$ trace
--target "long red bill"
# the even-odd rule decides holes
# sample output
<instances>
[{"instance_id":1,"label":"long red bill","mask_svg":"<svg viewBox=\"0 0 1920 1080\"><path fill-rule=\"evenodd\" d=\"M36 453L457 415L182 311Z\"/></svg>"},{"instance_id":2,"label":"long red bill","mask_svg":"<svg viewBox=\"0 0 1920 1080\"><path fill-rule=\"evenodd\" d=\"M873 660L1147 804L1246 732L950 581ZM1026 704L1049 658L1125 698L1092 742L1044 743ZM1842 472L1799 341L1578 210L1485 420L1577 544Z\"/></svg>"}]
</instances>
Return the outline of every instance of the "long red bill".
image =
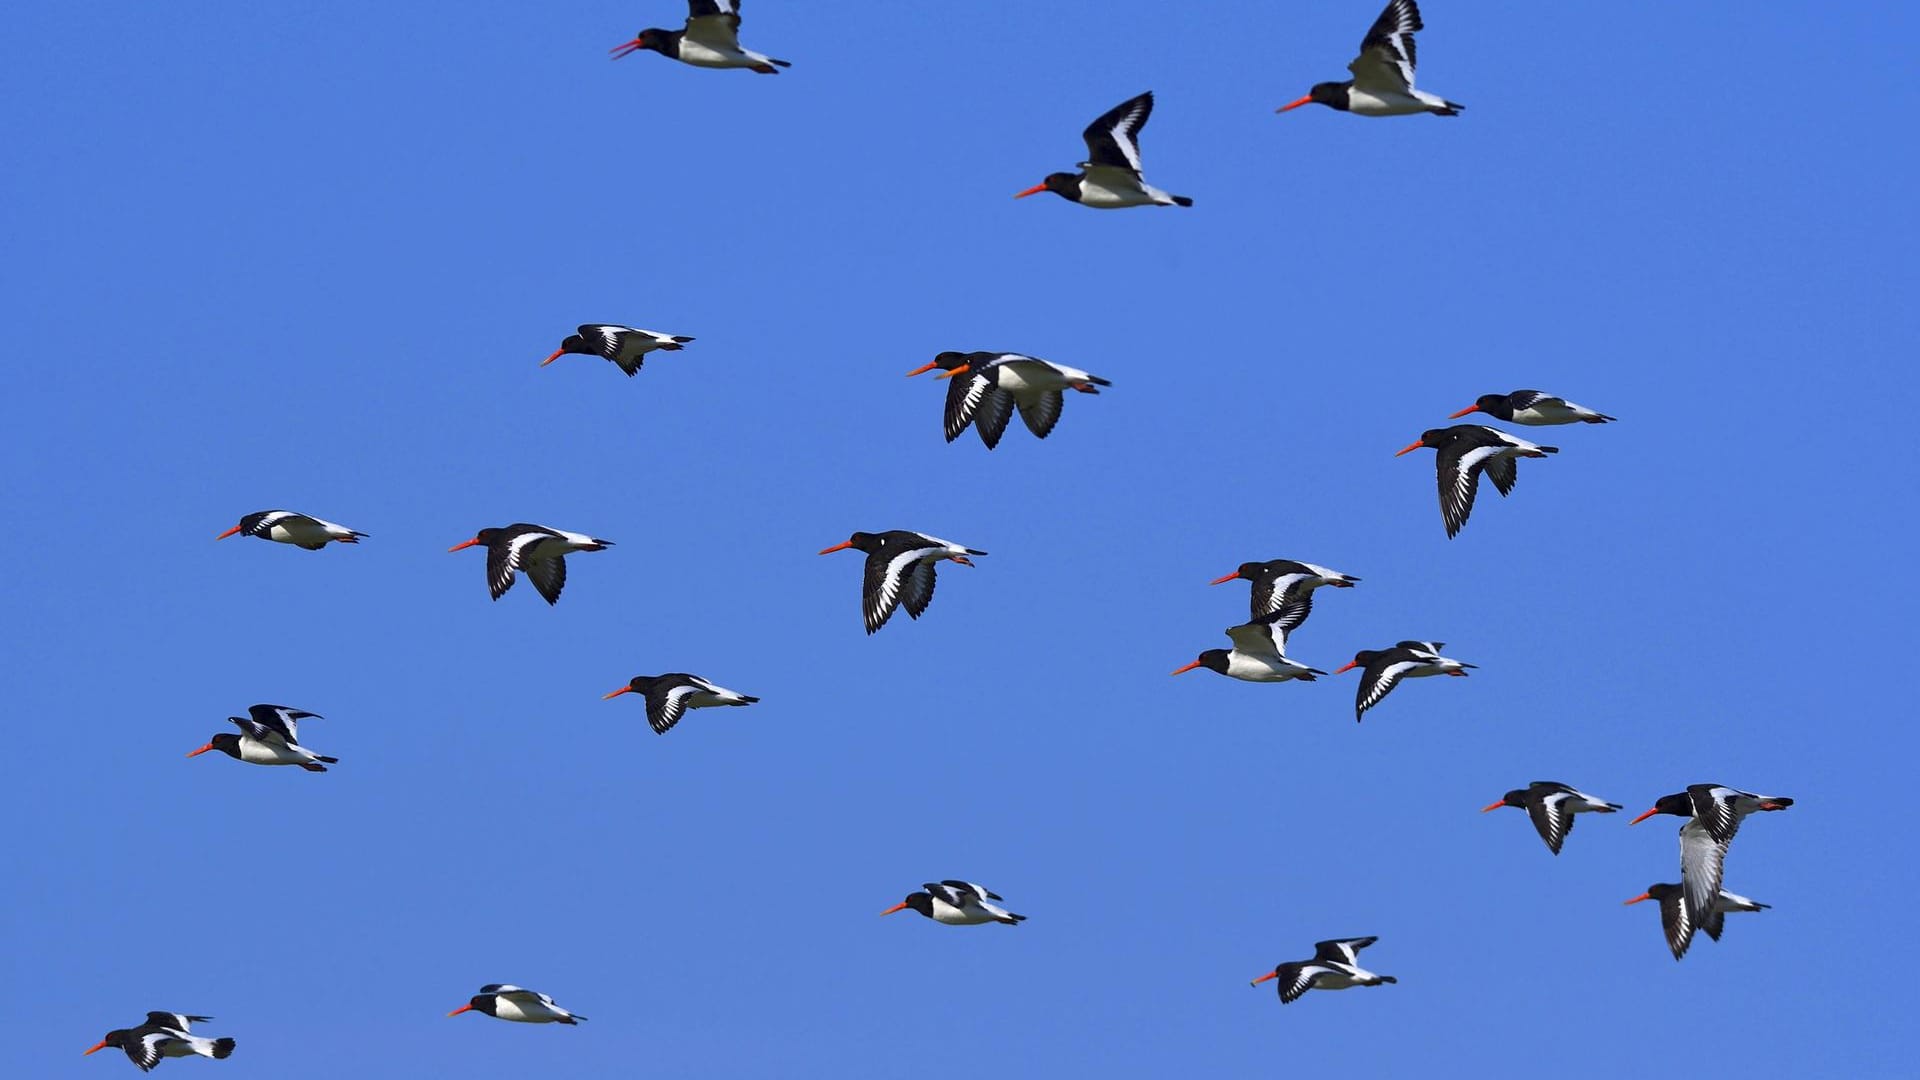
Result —
<instances>
[{"instance_id":1,"label":"long red bill","mask_svg":"<svg viewBox=\"0 0 1920 1080\"><path fill-rule=\"evenodd\" d=\"M104 1048L108 1045L106 1041L103 1040L83 1053L83 1057Z\"/></svg>"},{"instance_id":2,"label":"long red bill","mask_svg":"<svg viewBox=\"0 0 1920 1080\"><path fill-rule=\"evenodd\" d=\"M1181 674L1199 667L1203 666L1201 660L1197 660L1184 665L1169 674L1176 675Z\"/></svg>"},{"instance_id":3,"label":"long red bill","mask_svg":"<svg viewBox=\"0 0 1920 1080\"><path fill-rule=\"evenodd\" d=\"M1501 808L1507 805L1503 799L1482 808L1482 813Z\"/></svg>"},{"instance_id":4,"label":"long red bill","mask_svg":"<svg viewBox=\"0 0 1920 1080\"><path fill-rule=\"evenodd\" d=\"M1417 441L1396 452L1394 456L1401 456L1405 454L1421 448L1425 445L1423 441Z\"/></svg>"},{"instance_id":5,"label":"long red bill","mask_svg":"<svg viewBox=\"0 0 1920 1080\"><path fill-rule=\"evenodd\" d=\"M470 1003L448 1013L448 1017L456 1016L473 1009L473 1007Z\"/></svg>"},{"instance_id":6,"label":"long red bill","mask_svg":"<svg viewBox=\"0 0 1920 1080\"><path fill-rule=\"evenodd\" d=\"M189 752L186 756L191 757L207 752L214 749L214 745L211 742L193 751Z\"/></svg>"},{"instance_id":7,"label":"long red bill","mask_svg":"<svg viewBox=\"0 0 1920 1080\"><path fill-rule=\"evenodd\" d=\"M242 527L237 525L216 536L216 540L222 540L241 531Z\"/></svg>"},{"instance_id":8,"label":"long red bill","mask_svg":"<svg viewBox=\"0 0 1920 1080\"><path fill-rule=\"evenodd\" d=\"M907 908L909 904L902 902L880 913L883 916L892 914Z\"/></svg>"},{"instance_id":9,"label":"long red bill","mask_svg":"<svg viewBox=\"0 0 1920 1080\"><path fill-rule=\"evenodd\" d=\"M1216 585L1242 577L1237 569L1235 572L1229 574L1215 579L1209 582L1210 585Z\"/></svg>"},{"instance_id":10,"label":"long red bill","mask_svg":"<svg viewBox=\"0 0 1920 1080\"><path fill-rule=\"evenodd\" d=\"M1275 113L1283 113L1292 109L1311 103L1313 99L1311 93L1277 109Z\"/></svg>"},{"instance_id":11,"label":"long red bill","mask_svg":"<svg viewBox=\"0 0 1920 1080\"><path fill-rule=\"evenodd\" d=\"M1047 185L1043 182L1016 194L1014 198L1023 198L1047 190Z\"/></svg>"},{"instance_id":12,"label":"long red bill","mask_svg":"<svg viewBox=\"0 0 1920 1080\"><path fill-rule=\"evenodd\" d=\"M565 353L565 349L557 350L547 358L541 362L540 366L544 367L553 362Z\"/></svg>"},{"instance_id":13,"label":"long red bill","mask_svg":"<svg viewBox=\"0 0 1920 1080\"><path fill-rule=\"evenodd\" d=\"M610 699L617 696L631 692L632 686L626 686L607 694L603 695L603 700Z\"/></svg>"},{"instance_id":14,"label":"long red bill","mask_svg":"<svg viewBox=\"0 0 1920 1080\"><path fill-rule=\"evenodd\" d=\"M619 59L642 49L641 39L637 38L631 41L623 43L609 50L612 59Z\"/></svg>"},{"instance_id":15,"label":"long red bill","mask_svg":"<svg viewBox=\"0 0 1920 1080\"><path fill-rule=\"evenodd\" d=\"M1658 806L1641 814L1629 822L1630 825L1634 825L1660 812Z\"/></svg>"},{"instance_id":16,"label":"long red bill","mask_svg":"<svg viewBox=\"0 0 1920 1080\"><path fill-rule=\"evenodd\" d=\"M453 552L482 543L477 537L476 538L468 540L449 548L448 551Z\"/></svg>"},{"instance_id":17,"label":"long red bill","mask_svg":"<svg viewBox=\"0 0 1920 1080\"><path fill-rule=\"evenodd\" d=\"M849 540L821 550L817 554L822 555L835 552L853 547L852 540Z\"/></svg>"},{"instance_id":18,"label":"long red bill","mask_svg":"<svg viewBox=\"0 0 1920 1080\"><path fill-rule=\"evenodd\" d=\"M928 363L907 373L908 378L924 373L937 367L937 362L928 362Z\"/></svg>"},{"instance_id":19,"label":"long red bill","mask_svg":"<svg viewBox=\"0 0 1920 1080\"><path fill-rule=\"evenodd\" d=\"M936 377L939 380L947 379L967 373L970 369L970 364L963 364L958 367L949 370Z\"/></svg>"},{"instance_id":20,"label":"long red bill","mask_svg":"<svg viewBox=\"0 0 1920 1080\"><path fill-rule=\"evenodd\" d=\"M1351 661L1336 670L1331 674L1339 674L1358 666L1358 661Z\"/></svg>"},{"instance_id":21,"label":"long red bill","mask_svg":"<svg viewBox=\"0 0 1920 1080\"><path fill-rule=\"evenodd\" d=\"M1652 899L1650 893L1643 893L1636 897L1623 902L1623 904L1629 905Z\"/></svg>"},{"instance_id":22,"label":"long red bill","mask_svg":"<svg viewBox=\"0 0 1920 1080\"><path fill-rule=\"evenodd\" d=\"M1254 980L1250 981L1250 986L1257 986L1262 983L1278 977L1278 971L1273 971L1265 974Z\"/></svg>"},{"instance_id":23,"label":"long red bill","mask_svg":"<svg viewBox=\"0 0 1920 1080\"><path fill-rule=\"evenodd\" d=\"M1449 414L1448 419L1455 419L1480 410L1480 407L1476 404Z\"/></svg>"}]
</instances>

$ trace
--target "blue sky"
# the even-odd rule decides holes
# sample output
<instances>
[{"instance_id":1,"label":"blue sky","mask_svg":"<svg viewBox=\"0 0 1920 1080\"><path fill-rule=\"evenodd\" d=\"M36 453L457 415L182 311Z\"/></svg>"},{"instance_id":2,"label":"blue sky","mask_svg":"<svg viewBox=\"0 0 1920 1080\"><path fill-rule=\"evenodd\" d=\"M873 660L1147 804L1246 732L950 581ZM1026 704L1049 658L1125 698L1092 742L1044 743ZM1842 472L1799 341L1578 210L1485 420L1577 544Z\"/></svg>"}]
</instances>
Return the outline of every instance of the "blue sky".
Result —
<instances>
[{"instance_id":1,"label":"blue sky","mask_svg":"<svg viewBox=\"0 0 1920 1080\"><path fill-rule=\"evenodd\" d=\"M1915 309L1910 5L1426 4L1421 85L1469 106L1457 121L1271 110L1342 71L1377 4L1247 5L1197 18L1168 3L900 4L881 21L845 5L750 3L742 40L795 66L775 79L604 54L643 25L678 25L676 3L566 5L49 5L16 14L0 70L9 146L7 484L15 554L3 584L10 726L9 1073L39 1077L125 1075L82 1049L151 1008L211 1013L237 1054L164 1068L211 1077L809 1076L1226 1074L1320 1060L1360 1075L1463 1075L1558 1062L1589 1076L1643 1069L1892 1075L1889 1033L1915 1002L1898 907L1916 877L1886 785L1911 783L1910 647ZM1534 778L1561 779L1637 810L1695 780L1798 797L1740 833L1726 883L1773 906L1673 963L1650 910L1618 903L1677 872L1672 820L1583 819L1556 860L1517 813L1476 809ZM1323 669L1401 637L1441 638L1475 677L1407 684L1355 726L1352 674L1303 686L1166 676L1245 616L1245 587L1205 586L1243 560L1287 556L1361 575L1360 588L1323 597L1289 651ZM1429 455L1391 454L1480 393L1538 386L1622 417L1618 425L1531 433L1564 449L1446 541ZM901 377L942 348L1038 353L1113 379L1039 444L1016 425L996 452L940 439L941 387ZM1149 87L1159 102L1143 140L1148 179L1197 207L1107 214L1013 193L1079 160L1088 120ZM927 618L861 633L856 556L812 554L857 529L919 528L993 553L947 572ZM573 559L567 596L550 610L524 585L489 603L478 554L446 547L515 520L593 532L619 546ZM302 735L342 763L325 777L185 754L256 700L319 711ZM1381 935L1366 961L1400 985L1279 1003L1245 982L1327 936ZM634 674L688 669L765 700L651 735L636 701L599 699ZM596 358L536 363L585 321L626 322L699 338L630 381ZM961 930L879 912L928 879L983 880L1029 923ZM492 980L536 986L593 1019L575 1030L442 1016ZM320 553L214 534L270 506L313 512L373 535Z\"/></svg>"}]
</instances>

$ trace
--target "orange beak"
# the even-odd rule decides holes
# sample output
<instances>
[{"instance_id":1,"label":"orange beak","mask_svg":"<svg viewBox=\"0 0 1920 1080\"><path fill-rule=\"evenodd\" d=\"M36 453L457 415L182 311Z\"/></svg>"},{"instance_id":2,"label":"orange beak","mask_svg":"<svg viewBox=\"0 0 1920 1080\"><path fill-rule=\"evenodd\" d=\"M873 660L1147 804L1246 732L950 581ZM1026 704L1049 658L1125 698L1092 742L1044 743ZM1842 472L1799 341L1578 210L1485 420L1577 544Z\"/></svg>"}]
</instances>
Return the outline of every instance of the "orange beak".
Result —
<instances>
[{"instance_id":1,"label":"orange beak","mask_svg":"<svg viewBox=\"0 0 1920 1080\"><path fill-rule=\"evenodd\" d=\"M937 377L937 381L951 378L966 373L970 370L970 364L963 364L958 367L944 372Z\"/></svg>"},{"instance_id":2,"label":"orange beak","mask_svg":"<svg viewBox=\"0 0 1920 1080\"><path fill-rule=\"evenodd\" d=\"M1415 441L1415 442L1396 452L1394 456L1401 456L1405 454L1421 448L1425 445L1423 441Z\"/></svg>"},{"instance_id":3,"label":"orange beak","mask_svg":"<svg viewBox=\"0 0 1920 1080\"><path fill-rule=\"evenodd\" d=\"M479 544L480 540L476 538L468 540L449 548L448 551L453 552L472 546Z\"/></svg>"},{"instance_id":4,"label":"orange beak","mask_svg":"<svg viewBox=\"0 0 1920 1080\"><path fill-rule=\"evenodd\" d=\"M1643 813L1629 822L1630 825L1634 825L1647 818L1659 813L1658 806Z\"/></svg>"},{"instance_id":5,"label":"orange beak","mask_svg":"<svg viewBox=\"0 0 1920 1080\"><path fill-rule=\"evenodd\" d=\"M540 366L544 367L553 362L564 354L564 350L557 350L541 362Z\"/></svg>"},{"instance_id":6,"label":"orange beak","mask_svg":"<svg viewBox=\"0 0 1920 1080\"><path fill-rule=\"evenodd\" d=\"M1351 661L1336 670L1332 674L1339 674L1358 666L1357 661Z\"/></svg>"},{"instance_id":7,"label":"orange beak","mask_svg":"<svg viewBox=\"0 0 1920 1080\"><path fill-rule=\"evenodd\" d=\"M1275 113L1282 113L1307 104L1312 103L1312 96L1309 94L1277 109Z\"/></svg>"},{"instance_id":8,"label":"orange beak","mask_svg":"<svg viewBox=\"0 0 1920 1080\"><path fill-rule=\"evenodd\" d=\"M459 1015L472 1009L473 1005L469 1004L460 1007L448 1013L449 1017Z\"/></svg>"},{"instance_id":9,"label":"orange beak","mask_svg":"<svg viewBox=\"0 0 1920 1080\"><path fill-rule=\"evenodd\" d=\"M1250 981L1250 986L1257 986L1264 982L1277 978L1277 971L1273 971L1265 974L1254 980Z\"/></svg>"},{"instance_id":10,"label":"orange beak","mask_svg":"<svg viewBox=\"0 0 1920 1080\"><path fill-rule=\"evenodd\" d=\"M1643 893L1629 900L1623 902L1624 904L1629 905L1652 899L1649 893Z\"/></svg>"},{"instance_id":11,"label":"orange beak","mask_svg":"<svg viewBox=\"0 0 1920 1080\"><path fill-rule=\"evenodd\" d=\"M1202 661L1196 660L1170 673L1173 675L1178 675L1202 666Z\"/></svg>"},{"instance_id":12,"label":"orange beak","mask_svg":"<svg viewBox=\"0 0 1920 1080\"><path fill-rule=\"evenodd\" d=\"M237 525L216 536L216 540L222 540L241 531L241 526Z\"/></svg>"},{"instance_id":13,"label":"orange beak","mask_svg":"<svg viewBox=\"0 0 1920 1080\"><path fill-rule=\"evenodd\" d=\"M619 59L642 49L641 39L636 38L628 42L623 43L609 50L612 59Z\"/></svg>"},{"instance_id":14,"label":"orange beak","mask_svg":"<svg viewBox=\"0 0 1920 1080\"><path fill-rule=\"evenodd\" d=\"M928 362L928 363L907 373L908 378L924 373L937 367L937 362Z\"/></svg>"},{"instance_id":15,"label":"orange beak","mask_svg":"<svg viewBox=\"0 0 1920 1080\"><path fill-rule=\"evenodd\" d=\"M192 757L209 751L214 749L214 745L210 742L209 743L187 754L186 757Z\"/></svg>"},{"instance_id":16,"label":"orange beak","mask_svg":"<svg viewBox=\"0 0 1920 1080\"><path fill-rule=\"evenodd\" d=\"M1507 805L1503 800L1491 804L1482 808L1482 813L1501 808Z\"/></svg>"},{"instance_id":17,"label":"orange beak","mask_svg":"<svg viewBox=\"0 0 1920 1080\"><path fill-rule=\"evenodd\" d=\"M1448 419L1455 419L1480 410L1480 408L1477 404L1460 410L1448 415Z\"/></svg>"},{"instance_id":18,"label":"orange beak","mask_svg":"<svg viewBox=\"0 0 1920 1080\"><path fill-rule=\"evenodd\" d=\"M632 690L632 686L625 686L610 693L603 695L603 700L610 699L617 696L628 693Z\"/></svg>"},{"instance_id":19,"label":"orange beak","mask_svg":"<svg viewBox=\"0 0 1920 1080\"><path fill-rule=\"evenodd\" d=\"M853 546L852 541L850 540L821 550L817 554L823 555L850 548Z\"/></svg>"},{"instance_id":20,"label":"orange beak","mask_svg":"<svg viewBox=\"0 0 1920 1080\"><path fill-rule=\"evenodd\" d=\"M1227 575L1220 577L1209 582L1210 585L1216 585L1240 578L1240 574L1238 570Z\"/></svg>"},{"instance_id":21,"label":"orange beak","mask_svg":"<svg viewBox=\"0 0 1920 1080\"><path fill-rule=\"evenodd\" d=\"M883 916L892 914L907 908L909 905L904 902L902 902L880 913Z\"/></svg>"},{"instance_id":22,"label":"orange beak","mask_svg":"<svg viewBox=\"0 0 1920 1080\"><path fill-rule=\"evenodd\" d=\"M1016 194L1014 198L1023 198L1047 190L1046 184L1044 182Z\"/></svg>"},{"instance_id":23,"label":"orange beak","mask_svg":"<svg viewBox=\"0 0 1920 1080\"><path fill-rule=\"evenodd\" d=\"M88 1050L83 1052L83 1056L90 1055L90 1054L106 1047L108 1044L103 1040Z\"/></svg>"}]
</instances>

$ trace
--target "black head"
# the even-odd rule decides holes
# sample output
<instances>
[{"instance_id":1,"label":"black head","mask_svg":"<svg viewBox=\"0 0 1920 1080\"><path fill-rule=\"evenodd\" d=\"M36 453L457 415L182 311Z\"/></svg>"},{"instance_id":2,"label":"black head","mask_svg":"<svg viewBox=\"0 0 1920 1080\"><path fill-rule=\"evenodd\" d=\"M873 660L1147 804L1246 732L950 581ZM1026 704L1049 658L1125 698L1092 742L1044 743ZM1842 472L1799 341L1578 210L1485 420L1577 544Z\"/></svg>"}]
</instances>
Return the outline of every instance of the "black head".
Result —
<instances>
[{"instance_id":1,"label":"black head","mask_svg":"<svg viewBox=\"0 0 1920 1080\"><path fill-rule=\"evenodd\" d=\"M1311 87L1308 94L1276 110L1276 112L1284 112L1308 104L1318 103L1342 111L1348 111L1350 107L1349 92L1352 85L1352 81L1338 82L1330 82L1317 83Z\"/></svg>"},{"instance_id":2,"label":"black head","mask_svg":"<svg viewBox=\"0 0 1920 1080\"><path fill-rule=\"evenodd\" d=\"M478 531L472 539L463 542L448 549L451 552L474 546L489 546L502 531L498 528L485 528Z\"/></svg>"},{"instance_id":3,"label":"black head","mask_svg":"<svg viewBox=\"0 0 1920 1080\"><path fill-rule=\"evenodd\" d=\"M1657 814L1668 814L1690 818L1693 814L1692 799L1688 793L1680 792L1661 797L1656 802L1652 808L1635 818L1628 824L1635 824Z\"/></svg>"},{"instance_id":4,"label":"black head","mask_svg":"<svg viewBox=\"0 0 1920 1080\"><path fill-rule=\"evenodd\" d=\"M1383 654L1383 650L1362 650L1356 653L1352 661L1334 673L1338 674L1355 667L1364 667L1371 663L1375 658Z\"/></svg>"},{"instance_id":5,"label":"black head","mask_svg":"<svg viewBox=\"0 0 1920 1080\"><path fill-rule=\"evenodd\" d=\"M924 890L907 895L902 902L881 913L883 915L889 915L905 909L911 909L931 919L933 909L932 905L933 897Z\"/></svg>"},{"instance_id":6,"label":"black head","mask_svg":"<svg viewBox=\"0 0 1920 1080\"><path fill-rule=\"evenodd\" d=\"M107 1033L100 1042L83 1053L84 1056L108 1047L121 1048L134 1041L137 1037L136 1032L128 1029L115 1029Z\"/></svg>"},{"instance_id":7,"label":"black head","mask_svg":"<svg viewBox=\"0 0 1920 1080\"><path fill-rule=\"evenodd\" d=\"M1428 429L1422 433L1418 440L1396 452L1395 456L1400 456L1423 447L1439 449L1452 439L1451 429Z\"/></svg>"},{"instance_id":8,"label":"black head","mask_svg":"<svg viewBox=\"0 0 1920 1080\"><path fill-rule=\"evenodd\" d=\"M1525 808L1525 798L1528 793L1527 789L1515 789L1507 792L1503 795L1502 799L1483 808L1483 812L1502 807L1508 807Z\"/></svg>"},{"instance_id":9,"label":"black head","mask_svg":"<svg viewBox=\"0 0 1920 1080\"><path fill-rule=\"evenodd\" d=\"M589 345L583 335L576 333L564 338L558 350L563 353L588 353L598 351Z\"/></svg>"},{"instance_id":10,"label":"black head","mask_svg":"<svg viewBox=\"0 0 1920 1080\"><path fill-rule=\"evenodd\" d=\"M190 757L210 751L219 751L237 759L241 757L240 746L241 735L233 733L220 733L211 737L208 743L186 755Z\"/></svg>"},{"instance_id":11,"label":"black head","mask_svg":"<svg viewBox=\"0 0 1920 1080\"><path fill-rule=\"evenodd\" d=\"M1628 904L1634 904L1642 901L1651 900L1663 903L1671 898L1677 898L1683 895L1684 891L1682 885L1671 883L1658 883L1648 886L1643 894L1624 902Z\"/></svg>"},{"instance_id":12,"label":"black head","mask_svg":"<svg viewBox=\"0 0 1920 1080\"><path fill-rule=\"evenodd\" d=\"M448 1016L456 1016L469 1011L477 1011L490 1016L497 1015L498 1000L496 995L484 991L472 996L467 1004L448 1013Z\"/></svg>"},{"instance_id":13,"label":"black head","mask_svg":"<svg viewBox=\"0 0 1920 1080\"><path fill-rule=\"evenodd\" d=\"M650 676L640 675L632 678L627 686L618 689L603 696L603 700L629 693L635 693L644 696L654 684L670 676Z\"/></svg>"},{"instance_id":14,"label":"black head","mask_svg":"<svg viewBox=\"0 0 1920 1080\"><path fill-rule=\"evenodd\" d=\"M1229 650L1215 648L1204 651L1197 658L1196 663L1216 672L1224 674L1228 667Z\"/></svg>"},{"instance_id":15,"label":"black head","mask_svg":"<svg viewBox=\"0 0 1920 1080\"><path fill-rule=\"evenodd\" d=\"M935 369L950 372L969 364L973 354L954 351L942 351L932 361L908 373L909 378Z\"/></svg>"},{"instance_id":16,"label":"black head","mask_svg":"<svg viewBox=\"0 0 1920 1080\"><path fill-rule=\"evenodd\" d=\"M1021 198L1044 191L1050 191L1072 201L1080 201L1080 175L1074 173L1056 172L1047 175L1041 183L1019 193L1014 197Z\"/></svg>"},{"instance_id":17,"label":"black head","mask_svg":"<svg viewBox=\"0 0 1920 1080\"><path fill-rule=\"evenodd\" d=\"M822 550L817 554L826 554L850 548L870 553L882 546L884 542L884 537L877 534L857 531L853 533L847 541Z\"/></svg>"},{"instance_id":18,"label":"black head","mask_svg":"<svg viewBox=\"0 0 1920 1080\"><path fill-rule=\"evenodd\" d=\"M609 50L612 59L619 59L639 51L648 50L655 51L670 56L674 56L676 43L684 36L684 32L655 28L647 28L639 32L634 39L623 43Z\"/></svg>"}]
</instances>

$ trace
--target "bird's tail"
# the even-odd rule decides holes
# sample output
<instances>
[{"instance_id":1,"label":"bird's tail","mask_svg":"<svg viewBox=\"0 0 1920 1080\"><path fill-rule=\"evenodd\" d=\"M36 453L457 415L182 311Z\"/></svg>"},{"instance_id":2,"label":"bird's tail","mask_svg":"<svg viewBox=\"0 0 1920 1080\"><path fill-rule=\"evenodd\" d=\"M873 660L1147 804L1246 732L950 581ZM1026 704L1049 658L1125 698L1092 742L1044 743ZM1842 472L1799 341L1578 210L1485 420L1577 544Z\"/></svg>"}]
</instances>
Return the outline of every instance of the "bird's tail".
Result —
<instances>
[{"instance_id":1,"label":"bird's tail","mask_svg":"<svg viewBox=\"0 0 1920 1080\"><path fill-rule=\"evenodd\" d=\"M1089 376L1088 381L1093 384L1099 386L1111 386L1112 384L1110 380L1096 376Z\"/></svg>"},{"instance_id":2,"label":"bird's tail","mask_svg":"<svg viewBox=\"0 0 1920 1080\"><path fill-rule=\"evenodd\" d=\"M1397 978L1393 976L1378 976L1379 983L1384 984L1397 984Z\"/></svg>"},{"instance_id":3,"label":"bird's tail","mask_svg":"<svg viewBox=\"0 0 1920 1080\"><path fill-rule=\"evenodd\" d=\"M338 763L339 758L328 756L322 756L316 755L316 761L327 764L334 764Z\"/></svg>"},{"instance_id":4,"label":"bird's tail","mask_svg":"<svg viewBox=\"0 0 1920 1080\"><path fill-rule=\"evenodd\" d=\"M575 1025L578 1021L590 1019L582 1015L572 1014L570 1016L559 1018L557 1022L569 1025Z\"/></svg>"},{"instance_id":5,"label":"bird's tail","mask_svg":"<svg viewBox=\"0 0 1920 1080\"><path fill-rule=\"evenodd\" d=\"M1586 423L1593 424L1615 422L1618 418L1603 414L1597 414L1596 416L1585 420Z\"/></svg>"},{"instance_id":6,"label":"bird's tail","mask_svg":"<svg viewBox=\"0 0 1920 1080\"><path fill-rule=\"evenodd\" d=\"M211 1056L216 1059L225 1059L232 1054L237 1044L235 1039L230 1037L222 1037L212 1041L212 1049Z\"/></svg>"},{"instance_id":7,"label":"bird's tail","mask_svg":"<svg viewBox=\"0 0 1920 1080\"><path fill-rule=\"evenodd\" d=\"M1538 457L1542 457L1548 454L1554 454L1559 452L1559 448L1554 446L1535 446L1533 450L1528 452L1526 456Z\"/></svg>"},{"instance_id":8,"label":"bird's tail","mask_svg":"<svg viewBox=\"0 0 1920 1080\"><path fill-rule=\"evenodd\" d=\"M1027 916L1006 912L1002 912L1005 918L998 918L999 921L1007 925L1017 925L1027 919Z\"/></svg>"},{"instance_id":9,"label":"bird's tail","mask_svg":"<svg viewBox=\"0 0 1920 1080\"><path fill-rule=\"evenodd\" d=\"M1624 809L1622 804L1605 803L1603 808L1598 812L1612 813Z\"/></svg>"},{"instance_id":10,"label":"bird's tail","mask_svg":"<svg viewBox=\"0 0 1920 1080\"><path fill-rule=\"evenodd\" d=\"M1432 109L1433 115L1444 116L1456 116L1467 107L1462 104L1443 100L1443 107Z\"/></svg>"},{"instance_id":11,"label":"bird's tail","mask_svg":"<svg viewBox=\"0 0 1920 1080\"><path fill-rule=\"evenodd\" d=\"M309 762L300 762L300 767L305 770L310 772L323 773L327 771L326 765ZM321 759L324 760L333 760L331 759Z\"/></svg>"},{"instance_id":12,"label":"bird's tail","mask_svg":"<svg viewBox=\"0 0 1920 1080\"><path fill-rule=\"evenodd\" d=\"M1170 196L1174 205L1182 207L1189 207L1193 206L1193 201L1190 197L1180 196Z\"/></svg>"},{"instance_id":13,"label":"bird's tail","mask_svg":"<svg viewBox=\"0 0 1920 1080\"><path fill-rule=\"evenodd\" d=\"M749 695L740 695L740 700L736 704L745 705L760 702L760 697Z\"/></svg>"}]
</instances>

